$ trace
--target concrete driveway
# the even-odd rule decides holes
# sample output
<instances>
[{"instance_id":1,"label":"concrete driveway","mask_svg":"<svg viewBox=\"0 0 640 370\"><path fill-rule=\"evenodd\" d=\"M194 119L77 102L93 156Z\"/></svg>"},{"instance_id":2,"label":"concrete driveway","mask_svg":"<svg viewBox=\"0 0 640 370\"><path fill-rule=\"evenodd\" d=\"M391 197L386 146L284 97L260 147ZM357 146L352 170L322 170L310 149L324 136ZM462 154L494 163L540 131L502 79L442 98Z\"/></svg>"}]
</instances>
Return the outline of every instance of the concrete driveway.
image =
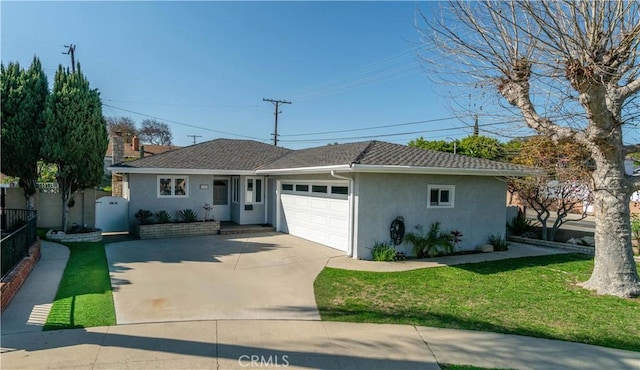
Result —
<instances>
[{"instance_id":1,"label":"concrete driveway","mask_svg":"<svg viewBox=\"0 0 640 370\"><path fill-rule=\"evenodd\" d=\"M118 324L219 319L257 319L320 320L313 292L313 281L331 257L345 255L342 252L286 234L274 233L255 234L197 237L154 240L138 240L107 244L106 251Z\"/></svg>"}]
</instances>

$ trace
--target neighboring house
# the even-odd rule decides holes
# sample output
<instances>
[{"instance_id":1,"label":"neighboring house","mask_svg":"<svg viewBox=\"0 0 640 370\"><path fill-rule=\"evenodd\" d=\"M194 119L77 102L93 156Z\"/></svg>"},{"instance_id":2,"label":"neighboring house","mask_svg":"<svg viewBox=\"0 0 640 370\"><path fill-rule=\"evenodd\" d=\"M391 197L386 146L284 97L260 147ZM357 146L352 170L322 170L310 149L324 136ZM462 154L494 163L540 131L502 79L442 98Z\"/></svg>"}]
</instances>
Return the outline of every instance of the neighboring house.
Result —
<instances>
[{"instance_id":1,"label":"neighboring house","mask_svg":"<svg viewBox=\"0 0 640 370\"><path fill-rule=\"evenodd\" d=\"M123 160L126 161L163 153L180 148L179 146L168 145L152 145L148 144L140 145L139 139L134 135L130 143L124 143L123 148ZM113 138L109 138L108 146L105 154L104 161L105 175L111 175L111 171L107 168L113 165Z\"/></svg>"},{"instance_id":2,"label":"neighboring house","mask_svg":"<svg viewBox=\"0 0 640 370\"><path fill-rule=\"evenodd\" d=\"M398 216L404 217L406 231L412 231L417 224L428 228L432 222L441 222L442 230L458 230L463 233L462 249L470 250L487 241L490 234L505 234L506 212L505 208L506 186L505 176L521 176L530 173L526 167L377 141L332 145L295 151L253 141L218 139L158 155L112 166L110 170L123 175L123 196L130 201L129 217L132 225L136 223L134 215L139 208L156 212L163 209L173 213L188 208L201 212L205 203L213 204L215 219L243 224L273 224L277 230L338 249L355 258L370 259L371 249L376 241L388 242L391 222ZM400 245L399 249L411 250L409 246Z\"/></svg>"}]
</instances>

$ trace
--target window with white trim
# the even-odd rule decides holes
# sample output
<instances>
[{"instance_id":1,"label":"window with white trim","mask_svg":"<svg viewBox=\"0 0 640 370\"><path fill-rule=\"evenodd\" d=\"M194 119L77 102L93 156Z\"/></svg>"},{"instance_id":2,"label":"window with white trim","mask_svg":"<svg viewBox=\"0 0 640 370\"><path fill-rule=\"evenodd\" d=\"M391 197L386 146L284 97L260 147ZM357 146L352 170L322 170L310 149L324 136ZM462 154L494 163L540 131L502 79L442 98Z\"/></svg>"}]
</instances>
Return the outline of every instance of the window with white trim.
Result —
<instances>
[{"instance_id":1,"label":"window with white trim","mask_svg":"<svg viewBox=\"0 0 640 370\"><path fill-rule=\"evenodd\" d=\"M232 203L237 203L239 202L240 188L240 178L238 177L232 177L232 190L231 188L232 196Z\"/></svg>"},{"instance_id":2,"label":"window with white trim","mask_svg":"<svg viewBox=\"0 0 640 370\"><path fill-rule=\"evenodd\" d=\"M455 185L428 185L428 208L454 208L455 192Z\"/></svg>"},{"instance_id":3,"label":"window with white trim","mask_svg":"<svg viewBox=\"0 0 640 370\"><path fill-rule=\"evenodd\" d=\"M263 185L263 178L247 177L246 180L245 187L246 191L245 204L251 204L255 203L259 204L263 203L263 196L264 192Z\"/></svg>"},{"instance_id":4,"label":"window with white trim","mask_svg":"<svg viewBox=\"0 0 640 370\"><path fill-rule=\"evenodd\" d=\"M157 178L157 197L180 197L184 198L188 197L188 176L175 176L159 175Z\"/></svg>"}]
</instances>

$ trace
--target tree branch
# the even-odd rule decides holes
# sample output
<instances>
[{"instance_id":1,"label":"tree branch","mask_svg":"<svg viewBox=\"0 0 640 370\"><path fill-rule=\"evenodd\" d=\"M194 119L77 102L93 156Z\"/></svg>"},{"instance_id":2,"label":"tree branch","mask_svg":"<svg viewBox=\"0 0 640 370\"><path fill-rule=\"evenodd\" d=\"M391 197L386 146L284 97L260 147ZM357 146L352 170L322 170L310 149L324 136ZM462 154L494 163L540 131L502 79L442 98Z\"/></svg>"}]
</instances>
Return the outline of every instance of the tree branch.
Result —
<instances>
[{"instance_id":1,"label":"tree branch","mask_svg":"<svg viewBox=\"0 0 640 370\"><path fill-rule=\"evenodd\" d=\"M632 95L640 91L640 79L635 79L624 86L618 89L618 91L620 95L622 100L626 100L628 98Z\"/></svg>"},{"instance_id":2,"label":"tree branch","mask_svg":"<svg viewBox=\"0 0 640 370\"><path fill-rule=\"evenodd\" d=\"M633 192L638 191L640 191L640 176L628 176L631 187Z\"/></svg>"}]
</instances>

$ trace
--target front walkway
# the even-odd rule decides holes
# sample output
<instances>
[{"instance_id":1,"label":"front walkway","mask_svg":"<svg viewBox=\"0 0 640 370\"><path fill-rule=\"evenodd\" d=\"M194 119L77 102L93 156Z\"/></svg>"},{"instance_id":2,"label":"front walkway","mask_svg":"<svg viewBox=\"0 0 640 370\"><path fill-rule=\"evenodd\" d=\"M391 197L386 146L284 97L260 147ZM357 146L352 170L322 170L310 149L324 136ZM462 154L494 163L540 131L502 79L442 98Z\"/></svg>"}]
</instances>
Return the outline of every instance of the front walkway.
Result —
<instances>
[{"instance_id":1,"label":"front walkway","mask_svg":"<svg viewBox=\"0 0 640 370\"><path fill-rule=\"evenodd\" d=\"M69 249L61 244L45 241L41 241L41 258L21 288L1 316L1 335L28 332L38 332L42 330L48 315L69 256Z\"/></svg>"},{"instance_id":2,"label":"front walkway","mask_svg":"<svg viewBox=\"0 0 640 370\"><path fill-rule=\"evenodd\" d=\"M327 263L327 267L350 270L381 272L393 272L414 270L424 268L438 267L488 261L493 261L505 259L567 253L576 253L571 251L559 249L539 247L527 244L511 242L507 251L488 253L483 253L451 256L421 259L417 260L413 259L403 261L387 262L381 262L358 260L344 256L333 258Z\"/></svg>"}]
</instances>

